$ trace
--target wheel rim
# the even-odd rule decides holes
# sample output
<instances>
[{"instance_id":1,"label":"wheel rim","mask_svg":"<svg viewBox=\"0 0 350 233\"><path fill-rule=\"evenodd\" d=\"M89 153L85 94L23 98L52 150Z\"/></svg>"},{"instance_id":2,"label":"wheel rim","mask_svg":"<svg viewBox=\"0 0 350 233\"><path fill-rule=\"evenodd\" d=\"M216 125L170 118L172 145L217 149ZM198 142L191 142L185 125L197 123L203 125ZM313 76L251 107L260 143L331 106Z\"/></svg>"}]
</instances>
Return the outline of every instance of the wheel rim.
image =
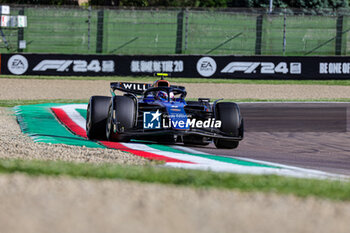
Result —
<instances>
[{"instance_id":1,"label":"wheel rim","mask_svg":"<svg viewBox=\"0 0 350 233\"><path fill-rule=\"evenodd\" d=\"M90 105L88 105L87 112L86 128L87 133L88 133L91 127L90 112Z\"/></svg>"},{"instance_id":2,"label":"wheel rim","mask_svg":"<svg viewBox=\"0 0 350 233\"><path fill-rule=\"evenodd\" d=\"M110 140L111 132L112 124L111 109L110 107L107 120L106 133L107 139Z\"/></svg>"}]
</instances>

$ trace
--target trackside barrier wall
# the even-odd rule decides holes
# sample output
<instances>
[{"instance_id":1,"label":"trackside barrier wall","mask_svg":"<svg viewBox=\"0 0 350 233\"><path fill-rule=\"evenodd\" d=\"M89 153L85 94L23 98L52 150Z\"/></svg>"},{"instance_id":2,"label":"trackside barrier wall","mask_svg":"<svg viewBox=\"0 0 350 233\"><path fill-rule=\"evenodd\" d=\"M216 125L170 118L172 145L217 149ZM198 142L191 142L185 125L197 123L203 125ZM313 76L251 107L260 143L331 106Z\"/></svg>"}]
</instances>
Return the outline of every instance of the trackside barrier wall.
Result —
<instances>
[{"instance_id":1,"label":"trackside barrier wall","mask_svg":"<svg viewBox=\"0 0 350 233\"><path fill-rule=\"evenodd\" d=\"M350 79L350 57L302 57L290 56L286 57L280 56L211 56L189 55L174 55L164 56L138 55L134 56L128 55L78 55L56 54L0 54L1 69L0 73L8 75L43 75L68 76L151 76L158 72L167 73L172 77L203 78L248 79L280 79L293 80L306 79L311 80L334 79Z\"/></svg>"}]
</instances>

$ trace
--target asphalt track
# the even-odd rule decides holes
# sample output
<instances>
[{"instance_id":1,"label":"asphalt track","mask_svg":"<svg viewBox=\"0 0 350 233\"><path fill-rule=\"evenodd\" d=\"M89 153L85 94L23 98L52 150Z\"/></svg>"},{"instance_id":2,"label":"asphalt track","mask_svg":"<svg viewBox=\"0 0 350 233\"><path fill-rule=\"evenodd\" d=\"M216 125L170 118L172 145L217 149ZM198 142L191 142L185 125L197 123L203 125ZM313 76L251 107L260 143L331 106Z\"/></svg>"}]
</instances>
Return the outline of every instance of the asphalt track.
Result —
<instances>
[{"instance_id":1,"label":"asphalt track","mask_svg":"<svg viewBox=\"0 0 350 233\"><path fill-rule=\"evenodd\" d=\"M249 158L295 166L314 169L334 173L350 175L350 130L347 123L350 117L350 103L243 103L238 105L240 105L241 113L244 118L245 126L245 137L236 150L216 149L212 143L205 147L191 147L194 149L211 154Z\"/></svg>"}]
</instances>

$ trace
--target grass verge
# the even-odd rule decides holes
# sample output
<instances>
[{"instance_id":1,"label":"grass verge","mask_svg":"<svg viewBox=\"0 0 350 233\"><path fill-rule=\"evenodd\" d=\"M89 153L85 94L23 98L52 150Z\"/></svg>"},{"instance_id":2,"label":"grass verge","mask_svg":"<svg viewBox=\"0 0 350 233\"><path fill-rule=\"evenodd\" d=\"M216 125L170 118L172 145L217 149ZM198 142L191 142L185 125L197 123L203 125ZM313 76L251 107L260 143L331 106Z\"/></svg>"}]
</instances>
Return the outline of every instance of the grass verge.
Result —
<instances>
[{"instance_id":1,"label":"grass verge","mask_svg":"<svg viewBox=\"0 0 350 233\"><path fill-rule=\"evenodd\" d=\"M231 189L249 192L253 191L270 192L281 194L292 194L301 197L309 197L309 196L340 201L350 201L350 182L325 180L303 179L275 176L277 175L247 175L228 173L219 173L208 171L173 169L151 166L143 166L139 167L133 166L124 166L112 164L99 164L101 165L92 164L57 161L27 160L11 159L0 159L0 173L13 173L18 172L36 176L42 175L49 176L58 176L62 175L74 177L104 179L118 179L152 183L188 186L199 188L214 188Z\"/></svg>"},{"instance_id":2,"label":"grass verge","mask_svg":"<svg viewBox=\"0 0 350 233\"><path fill-rule=\"evenodd\" d=\"M287 84L292 85L337 85L346 86L350 85L350 80L262 80L240 79L230 79L196 78L172 78L171 77L167 78L170 82L185 83L219 83L242 84L260 84L283 85ZM117 81L121 81L144 82L151 83L155 80L160 78L159 77L143 76L101 76L97 77L75 76L26 76L4 75L0 75L0 80L1 78L22 79L35 79L72 80L96 80Z\"/></svg>"},{"instance_id":3,"label":"grass verge","mask_svg":"<svg viewBox=\"0 0 350 233\"><path fill-rule=\"evenodd\" d=\"M35 104L54 103L88 103L88 100L86 99L46 99L43 99L39 100L0 100L0 107L13 107L19 105L30 105Z\"/></svg>"},{"instance_id":4,"label":"grass verge","mask_svg":"<svg viewBox=\"0 0 350 233\"><path fill-rule=\"evenodd\" d=\"M42 103L68 103L66 104L73 103L88 103L88 99L54 99L50 100L46 99L42 99L40 100L0 100L0 107L13 107L19 105L44 104ZM318 100L310 99L277 99L226 99L223 101L238 102L316 102L314 103L321 102L350 102L350 98L342 98L340 99L316 99ZM197 100L197 98L188 98L185 100ZM213 101L216 99L212 99Z\"/></svg>"}]
</instances>

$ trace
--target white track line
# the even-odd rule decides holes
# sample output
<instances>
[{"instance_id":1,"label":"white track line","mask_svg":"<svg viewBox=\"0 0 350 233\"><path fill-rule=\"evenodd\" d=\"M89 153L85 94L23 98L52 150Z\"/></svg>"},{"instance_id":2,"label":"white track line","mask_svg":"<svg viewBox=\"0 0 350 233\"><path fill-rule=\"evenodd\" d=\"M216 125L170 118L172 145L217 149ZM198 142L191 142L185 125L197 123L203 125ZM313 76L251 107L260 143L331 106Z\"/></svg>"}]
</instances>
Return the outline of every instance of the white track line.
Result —
<instances>
[{"instance_id":1,"label":"white track line","mask_svg":"<svg viewBox=\"0 0 350 233\"><path fill-rule=\"evenodd\" d=\"M262 167L256 167L236 165L236 166L219 167L203 165L204 164L197 164L175 163L171 162L166 164L163 166L178 168L191 169L206 170L220 172L230 172L242 174L268 175L280 175L293 177L300 178L323 179L342 180L348 180L348 177L342 177L330 175L309 173L309 171L305 171L305 172L293 170L285 169L281 169Z\"/></svg>"},{"instance_id":2,"label":"white track line","mask_svg":"<svg viewBox=\"0 0 350 233\"><path fill-rule=\"evenodd\" d=\"M176 159L188 161L193 163L211 166L220 166L224 167L232 164L230 163L222 162L198 156L181 153L172 152L160 150L153 148L145 144L135 143L120 143L126 146L135 150L145 151L160 155L166 156L169 157Z\"/></svg>"},{"instance_id":3,"label":"white track line","mask_svg":"<svg viewBox=\"0 0 350 233\"><path fill-rule=\"evenodd\" d=\"M87 105L85 104L71 104L69 105L65 105L54 107L55 108L59 108L63 110L71 119L74 122L80 127L85 130L86 128L86 122L85 118L81 116L81 114L75 109L82 109L86 110L87 109Z\"/></svg>"},{"instance_id":4,"label":"white track line","mask_svg":"<svg viewBox=\"0 0 350 233\"><path fill-rule=\"evenodd\" d=\"M331 173L329 173L317 170L298 167L286 165L283 164L264 161L259 160L240 157L234 156L223 155L213 154L216 156L224 157L229 158L236 159L244 161L256 163L273 166L279 167L283 169L286 169L294 171L300 173L305 173L314 175L318 177L332 178L337 179L349 179L349 176ZM191 148L187 148L182 146L172 146L175 148L187 152L191 151L190 153L196 154L201 155L199 154L209 155L211 155L210 154L196 150Z\"/></svg>"}]
</instances>

